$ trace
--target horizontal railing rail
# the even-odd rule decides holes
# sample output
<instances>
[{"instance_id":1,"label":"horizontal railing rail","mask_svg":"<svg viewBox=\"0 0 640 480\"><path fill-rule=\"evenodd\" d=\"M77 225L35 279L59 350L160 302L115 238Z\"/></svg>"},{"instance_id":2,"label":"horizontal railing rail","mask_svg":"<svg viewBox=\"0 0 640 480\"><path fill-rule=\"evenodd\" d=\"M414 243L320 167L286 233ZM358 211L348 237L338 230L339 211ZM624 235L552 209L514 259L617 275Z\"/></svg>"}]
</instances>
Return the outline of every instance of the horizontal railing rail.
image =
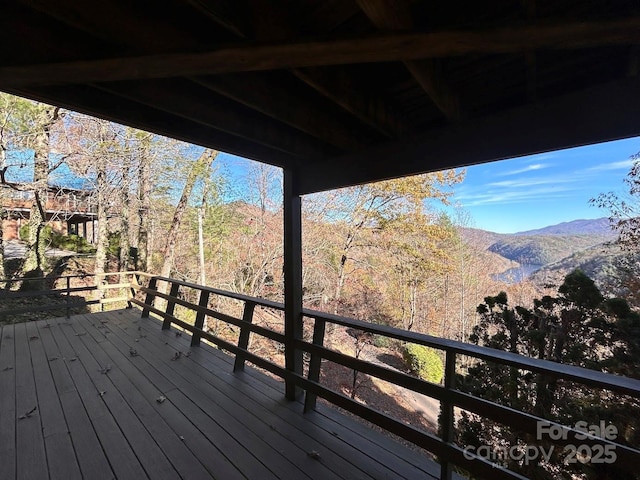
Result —
<instances>
[{"instance_id":1,"label":"horizontal railing rail","mask_svg":"<svg viewBox=\"0 0 640 480\"><path fill-rule=\"evenodd\" d=\"M139 307L144 318L152 314L162 319L162 329L168 329L175 324L192 334L191 344L196 347L203 339L235 355L234 371L241 371L247 361L294 384L305 392L304 404L306 412L315 408L316 398L320 397L425 449L438 457L441 464L441 478L451 478L453 465L480 477L519 479L524 477L465 449L454 442L455 408L465 410L535 437L541 421L562 433L556 444L600 445L615 450L618 465L634 473L640 461L638 445L628 446L610 439L587 436L577 428L558 424L541 417L484 399L459 390L455 385L456 363L463 356L537 373L549 378L566 380L592 388L640 398L640 380L524 356L512 353L375 324L303 308L302 315L312 326L312 339L297 338L293 344L294 348L307 354L308 366L305 374L298 374L273 361L251 351L249 347L251 333L285 346L285 333L254 323L255 310L259 307L284 312L283 303L252 297L166 277L155 276L142 272L118 272L121 276L115 285L129 289L128 303ZM327 386L320 381L323 361L328 361L438 400L441 407L439 436L417 428ZM422 345L443 351L445 359L445 374L443 384L434 384L403 372L330 349L325 344L325 333L328 323L404 342ZM231 342L206 329L206 318L216 319L239 328L237 341ZM211 307L212 301L216 296L241 302L242 315L234 316ZM182 319L176 311L177 305L196 314L193 324ZM159 288L162 282L166 282L166 288Z\"/></svg>"},{"instance_id":2,"label":"horizontal railing rail","mask_svg":"<svg viewBox=\"0 0 640 480\"><path fill-rule=\"evenodd\" d=\"M75 309L96 305L102 305L119 302L126 302L130 305L129 300L132 294L130 290L132 284L128 281L123 283L121 279L130 275L134 272L117 272L115 273L70 275L46 277L20 277L5 279L0 279L0 285L4 285L5 289L0 289L0 319L7 317L30 313L64 310L67 319ZM115 290L127 288L128 294L112 297L87 299L86 296L94 292ZM31 298L41 300L22 307L17 307L13 304L6 305L8 300L25 299ZM93 283L80 286L70 286L73 280L85 281L93 278ZM16 285L26 285L32 286L23 290L11 288ZM44 288L49 285L55 285L62 281L65 286L54 288ZM111 277L116 277L120 279L117 284L105 280Z\"/></svg>"}]
</instances>

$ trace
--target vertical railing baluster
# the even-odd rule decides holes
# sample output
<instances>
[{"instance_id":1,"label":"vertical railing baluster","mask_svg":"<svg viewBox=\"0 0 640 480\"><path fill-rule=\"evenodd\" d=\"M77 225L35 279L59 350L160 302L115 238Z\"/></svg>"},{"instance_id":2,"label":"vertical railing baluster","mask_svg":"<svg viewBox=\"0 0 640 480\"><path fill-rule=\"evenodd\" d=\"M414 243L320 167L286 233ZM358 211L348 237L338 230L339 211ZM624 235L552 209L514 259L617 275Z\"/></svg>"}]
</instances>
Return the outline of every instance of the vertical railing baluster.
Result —
<instances>
[{"instance_id":1,"label":"vertical railing baluster","mask_svg":"<svg viewBox=\"0 0 640 480\"><path fill-rule=\"evenodd\" d=\"M244 350L248 350L250 336L251 330L246 326L252 323L254 311L256 304L250 301L246 301L245 304L242 320L244 324L241 328L238 340L238 348ZM244 370L246 356L241 353L237 353L235 359L233 371L236 372Z\"/></svg>"},{"instance_id":2,"label":"vertical railing baluster","mask_svg":"<svg viewBox=\"0 0 640 480\"><path fill-rule=\"evenodd\" d=\"M152 306L154 300L156 295L157 289L157 278L153 276L149 282L148 291L145 300L145 305ZM145 307L142 312L141 315L142 318L146 318L149 317L149 313L150 311L148 307Z\"/></svg>"},{"instance_id":3,"label":"vertical railing baluster","mask_svg":"<svg viewBox=\"0 0 640 480\"><path fill-rule=\"evenodd\" d=\"M172 282L170 292L169 294L172 298L168 300L165 311L166 315L164 319L162 329L166 330L170 329L172 321L169 316L172 316L174 312L176 302L173 298L177 297L180 285Z\"/></svg>"},{"instance_id":4,"label":"vertical railing baluster","mask_svg":"<svg viewBox=\"0 0 640 480\"><path fill-rule=\"evenodd\" d=\"M127 273L124 278L128 278L127 282L128 286L127 291L128 289L127 309L133 308L133 305L131 301L135 296L136 287L138 286L137 276L135 274Z\"/></svg>"},{"instance_id":5,"label":"vertical railing baluster","mask_svg":"<svg viewBox=\"0 0 640 480\"><path fill-rule=\"evenodd\" d=\"M317 354L311 354L308 373L308 379L313 382L319 382L321 367L322 360L322 356ZM316 318L315 321L313 337L313 344L320 347L324 347L324 342L326 326L326 321L320 318ZM317 397L316 394L307 390L305 396L304 409L304 413L315 410Z\"/></svg>"},{"instance_id":6,"label":"vertical railing baluster","mask_svg":"<svg viewBox=\"0 0 640 480\"><path fill-rule=\"evenodd\" d=\"M448 400L444 398L441 402L442 440L447 443L453 443L454 439L454 405ZM452 350L447 350L446 353L445 365L444 386L447 392L455 388L455 380L456 352ZM452 476L452 465L446 458L440 458L440 465L441 469L440 480L451 480Z\"/></svg>"},{"instance_id":7,"label":"vertical railing baluster","mask_svg":"<svg viewBox=\"0 0 640 480\"><path fill-rule=\"evenodd\" d=\"M203 330L204 324L206 317L206 313L203 311L198 311L194 325L196 329ZM200 295L199 302L199 306L203 308L207 308L210 294L210 292L206 290L201 290ZM191 346L197 346L200 344L201 334L197 331L193 331L192 337Z\"/></svg>"}]
</instances>

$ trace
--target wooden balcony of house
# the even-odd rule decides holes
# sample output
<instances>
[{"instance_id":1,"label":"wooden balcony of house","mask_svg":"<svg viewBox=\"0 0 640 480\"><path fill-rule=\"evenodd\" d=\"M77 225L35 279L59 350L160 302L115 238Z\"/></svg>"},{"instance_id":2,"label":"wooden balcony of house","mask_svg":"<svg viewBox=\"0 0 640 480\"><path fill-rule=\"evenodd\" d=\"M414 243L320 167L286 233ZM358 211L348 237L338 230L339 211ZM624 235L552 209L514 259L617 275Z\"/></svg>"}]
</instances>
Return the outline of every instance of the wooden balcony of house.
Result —
<instances>
[{"instance_id":1,"label":"wooden balcony of house","mask_svg":"<svg viewBox=\"0 0 640 480\"><path fill-rule=\"evenodd\" d=\"M504 364L599 389L636 397L640 394L640 381L359 321L304 309L305 334L292 339L283 323L283 304L133 271L105 275L96 283L91 276L54 278L49 289L38 292L2 290L0 317L32 316L47 309L59 317L2 325L0 332L0 464L2 478L174 479L221 478L397 479L458 478L456 466L478 478L524 478L467 451L453 442L454 408L460 408L532 434L543 419L459 391L455 384L456 365L462 356ZM322 384L321 371L326 362L333 362L439 400L441 407L441 433L427 432ZM325 346L325 329L331 324L443 350L446 361L444 383L433 384L399 371L339 352ZM640 459L639 448L596 437L584 439L575 428L553 424L563 432L564 443L603 444L615 449L618 465L634 471ZM254 337L262 337L306 357L304 372L294 372L252 347ZM233 341L206 327L207 320L232 326L236 333ZM258 311L267 311L282 322L255 323ZM294 386L300 394L295 401L285 399L286 385ZM109 304L122 308L92 313L87 310ZM46 296L51 300L34 307L32 296ZM351 414L333 409L332 404Z\"/></svg>"},{"instance_id":2,"label":"wooden balcony of house","mask_svg":"<svg viewBox=\"0 0 640 480\"><path fill-rule=\"evenodd\" d=\"M53 187L46 190L42 201L45 212L50 215L56 214L66 219L73 215L82 215L91 216L96 214L96 205L89 191L66 189ZM10 211L18 210L29 211L33 205L34 195L33 191L18 188L17 184L0 186L3 191L3 204L4 208Z\"/></svg>"}]
</instances>

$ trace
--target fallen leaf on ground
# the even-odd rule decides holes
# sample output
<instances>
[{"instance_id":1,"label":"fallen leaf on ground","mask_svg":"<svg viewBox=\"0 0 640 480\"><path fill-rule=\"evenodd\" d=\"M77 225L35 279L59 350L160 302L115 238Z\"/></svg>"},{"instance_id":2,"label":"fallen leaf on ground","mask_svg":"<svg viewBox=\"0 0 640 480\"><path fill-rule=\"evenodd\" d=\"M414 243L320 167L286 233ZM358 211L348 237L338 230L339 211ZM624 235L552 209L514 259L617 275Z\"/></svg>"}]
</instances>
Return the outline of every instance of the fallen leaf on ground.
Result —
<instances>
[{"instance_id":1,"label":"fallen leaf on ground","mask_svg":"<svg viewBox=\"0 0 640 480\"><path fill-rule=\"evenodd\" d=\"M110 364L108 364L102 369L98 371L103 374L107 374L111 369L112 368Z\"/></svg>"},{"instance_id":2,"label":"fallen leaf on ground","mask_svg":"<svg viewBox=\"0 0 640 480\"><path fill-rule=\"evenodd\" d=\"M36 412L37 408L37 406L34 406L33 408L24 414L18 417L19 421L20 420L30 417Z\"/></svg>"}]
</instances>

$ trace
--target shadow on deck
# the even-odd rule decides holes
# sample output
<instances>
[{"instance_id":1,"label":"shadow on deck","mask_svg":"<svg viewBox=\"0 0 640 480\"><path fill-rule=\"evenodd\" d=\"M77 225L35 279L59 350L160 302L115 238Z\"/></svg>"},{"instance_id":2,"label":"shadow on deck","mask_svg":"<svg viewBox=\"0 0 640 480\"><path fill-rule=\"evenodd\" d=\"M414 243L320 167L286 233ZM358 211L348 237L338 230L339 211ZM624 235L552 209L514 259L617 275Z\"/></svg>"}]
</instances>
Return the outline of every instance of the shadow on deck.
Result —
<instances>
[{"instance_id":1,"label":"shadow on deck","mask_svg":"<svg viewBox=\"0 0 640 480\"><path fill-rule=\"evenodd\" d=\"M4 479L155 479L296 479L438 478L441 468L428 457L401 444L328 407L319 404L316 411L302 414L302 404L285 400L283 384L247 366L244 372L232 373L233 358L208 345L190 348L190 335L161 330L161 321L140 317L140 311L132 309L3 326L0 331L0 476Z\"/></svg>"}]
</instances>

